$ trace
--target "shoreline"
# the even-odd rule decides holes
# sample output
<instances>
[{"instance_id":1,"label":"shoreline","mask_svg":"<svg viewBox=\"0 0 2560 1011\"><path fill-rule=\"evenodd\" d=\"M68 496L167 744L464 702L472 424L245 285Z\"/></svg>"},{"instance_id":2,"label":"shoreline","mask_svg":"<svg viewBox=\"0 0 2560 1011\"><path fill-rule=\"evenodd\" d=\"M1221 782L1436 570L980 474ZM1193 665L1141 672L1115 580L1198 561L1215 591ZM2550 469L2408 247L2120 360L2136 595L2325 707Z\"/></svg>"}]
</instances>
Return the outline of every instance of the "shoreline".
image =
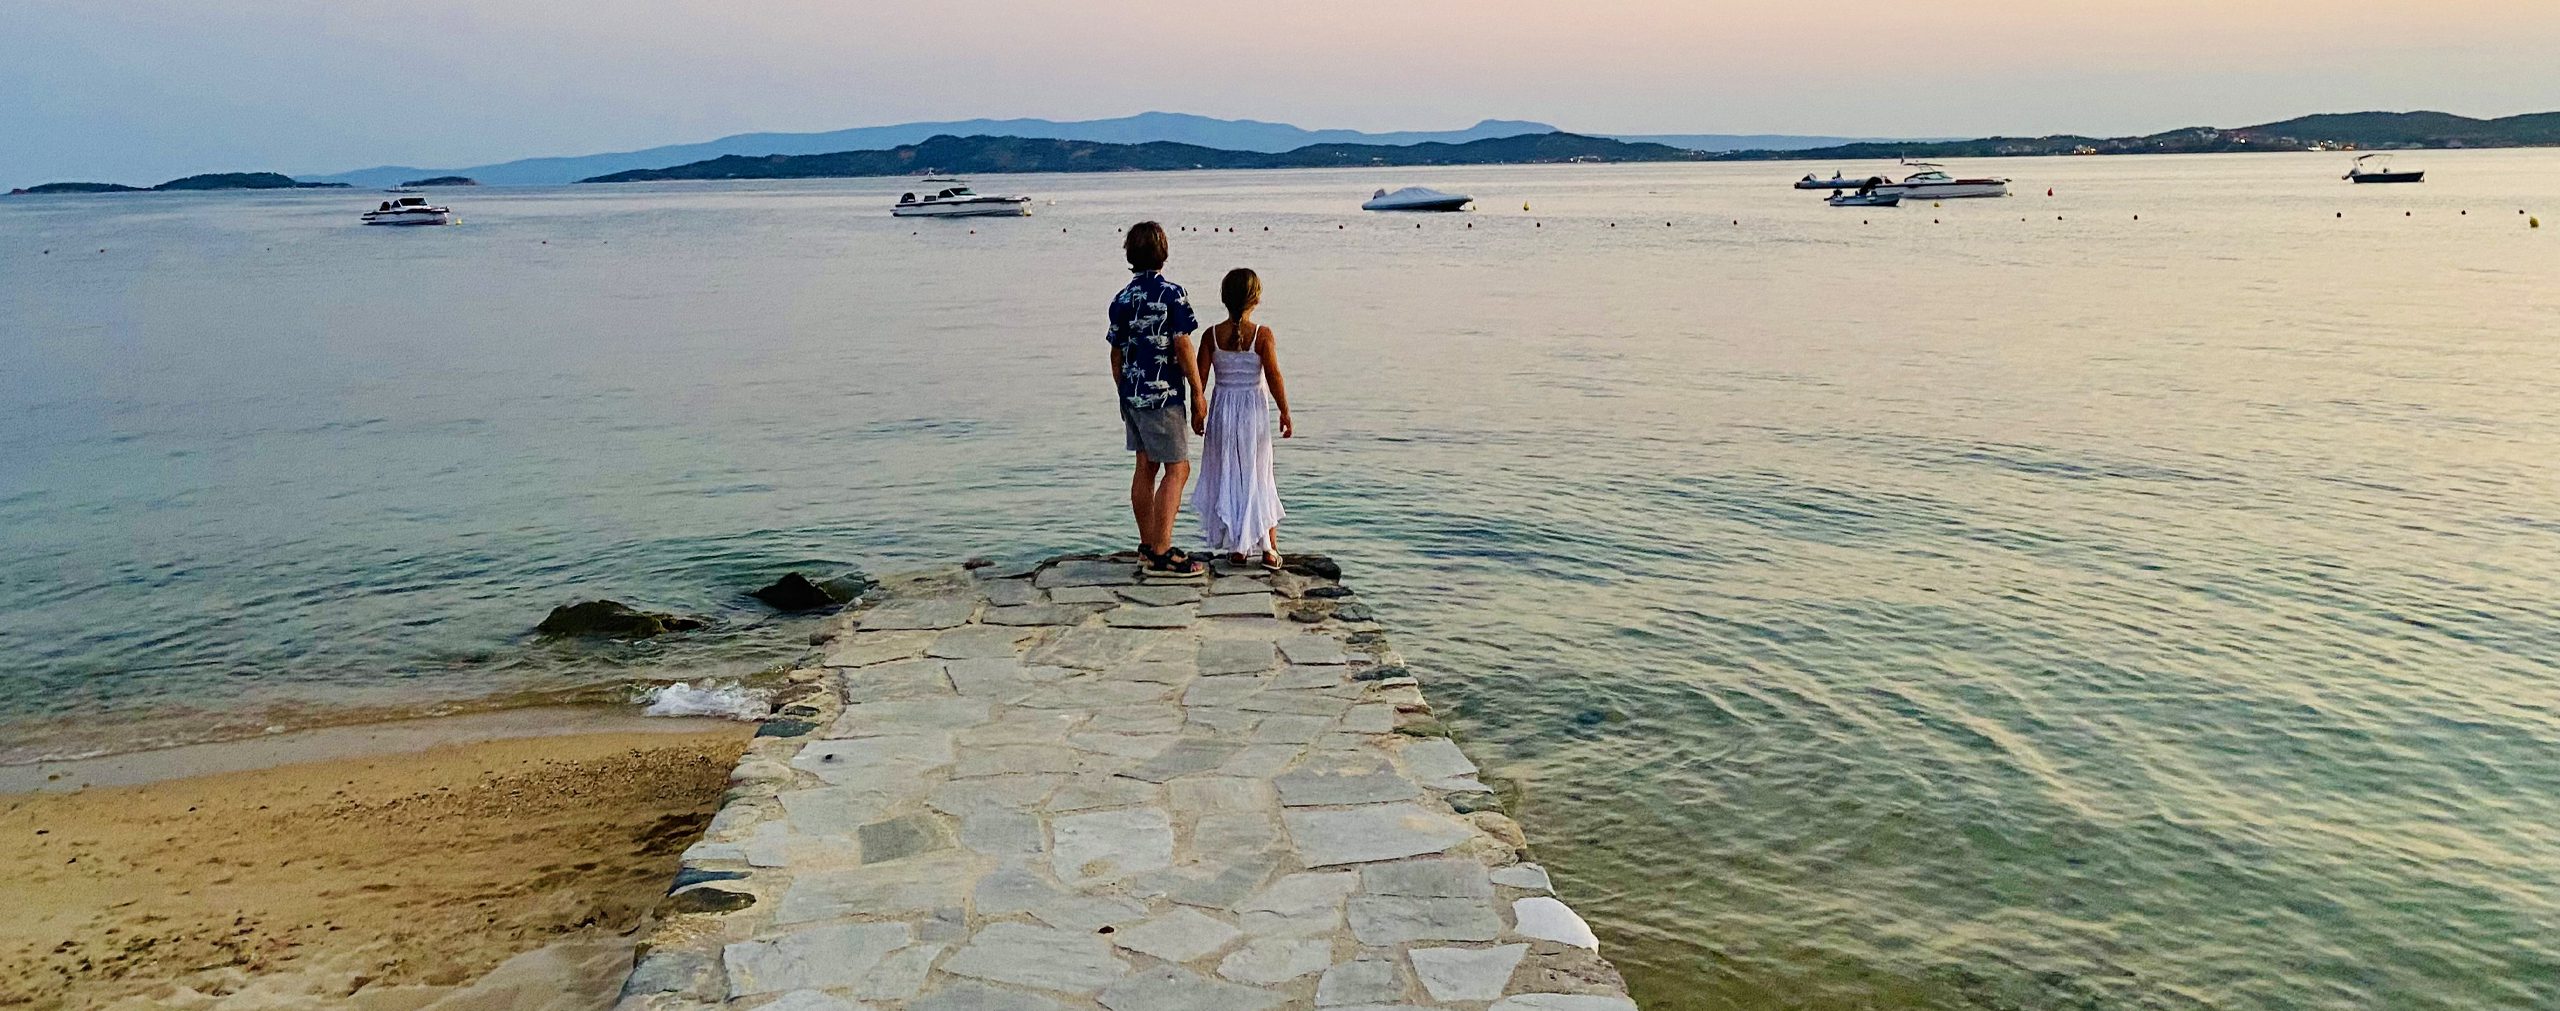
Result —
<instances>
[{"instance_id":1,"label":"shoreline","mask_svg":"<svg viewBox=\"0 0 2560 1011\"><path fill-rule=\"evenodd\" d=\"M229 738L0 766L0 803L15 794L75 792L87 788L128 786L327 761L343 761L492 741L588 734L679 734L709 732L723 726L752 727L710 717L644 717L636 705L541 704L443 715L407 716L317 725L257 736Z\"/></svg>"},{"instance_id":2,"label":"shoreline","mask_svg":"<svg viewBox=\"0 0 2560 1011\"><path fill-rule=\"evenodd\" d=\"M555 708L334 728L50 765L32 789L0 795L0 837L13 840L0 865L0 899L13 913L0 927L0 1007L251 1011L310 1008L571 1011L606 1008L683 850L710 820L752 724Z\"/></svg>"}]
</instances>

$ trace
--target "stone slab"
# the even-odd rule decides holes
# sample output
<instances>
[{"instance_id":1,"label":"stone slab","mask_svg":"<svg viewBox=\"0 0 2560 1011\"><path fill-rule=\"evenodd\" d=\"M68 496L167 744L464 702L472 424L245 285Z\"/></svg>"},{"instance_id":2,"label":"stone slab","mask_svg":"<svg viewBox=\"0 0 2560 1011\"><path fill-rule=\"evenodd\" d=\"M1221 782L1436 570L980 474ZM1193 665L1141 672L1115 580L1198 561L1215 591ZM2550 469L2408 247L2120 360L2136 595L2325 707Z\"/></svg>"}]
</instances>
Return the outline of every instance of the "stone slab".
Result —
<instances>
[{"instance_id":1,"label":"stone slab","mask_svg":"<svg viewBox=\"0 0 2560 1011\"><path fill-rule=\"evenodd\" d=\"M1267 989L1214 980L1179 966L1166 965L1145 970L1111 986L1099 995L1099 1002L1111 1011L1262 1011L1282 1004L1286 996Z\"/></svg>"},{"instance_id":2,"label":"stone slab","mask_svg":"<svg viewBox=\"0 0 2560 1011\"><path fill-rule=\"evenodd\" d=\"M1255 639L1206 639L1201 642L1197 654L1197 669L1204 676L1255 673L1269 671L1278 666L1278 657L1270 641Z\"/></svg>"},{"instance_id":3,"label":"stone slab","mask_svg":"<svg viewBox=\"0 0 2560 1011\"><path fill-rule=\"evenodd\" d=\"M1135 585L1139 580L1138 563L1130 561L1088 560L1076 559L1059 561L1041 569L1033 578L1034 585L1044 589L1070 587Z\"/></svg>"},{"instance_id":4,"label":"stone slab","mask_svg":"<svg viewBox=\"0 0 2560 1011\"><path fill-rule=\"evenodd\" d=\"M1387 860L1442 852L1474 835L1472 828L1411 803L1392 803L1344 809L1307 808L1286 810L1282 817L1290 836L1307 866L1317 867Z\"/></svg>"},{"instance_id":5,"label":"stone slab","mask_svg":"<svg viewBox=\"0 0 2560 1011\"><path fill-rule=\"evenodd\" d=\"M1362 894L1351 897L1345 911L1354 936L1364 945L1381 946L1420 941L1491 941L1498 938L1503 927L1499 915L1487 900L1471 898L1443 898Z\"/></svg>"},{"instance_id":6,"label":"stone slab","mask_svg":"<svg viewBox=\"0 0 2560 1011\"><path fill-rule=\"evenodd\" d=\"M1202 618L1260 617L1268 618L1276 616L1276 610L1271 597L1264 593L1226 594L1210 596L1200 603L1197 613Z\"/></svg>"},{"instance_id":7,"label":"stone slab","mask_svg":"<svg viewBox=\"0 0 2560 1011\"><path fill-rule=\"evenodd\" d=\"M1111 940L1120 947L1173 962L1189 962L1216 953L1242 935L1236 928L1196 910L1182 907L1116 933Z\"/></svg>"},{"instance_id":8,"label":"stone slab","mask_svg":"<svg viewBox=\"0 0 2560 1011\"><path fill-rule=\"evenodd\" d=\"M1488 948L1417 948L1407 951L1416 975L1429 995L1438 1001L1484 1001L1502 997L1512 974L1528 951L1527 944L1512 944Z\"/></svg>"},{"instance_id":9,"label":"stone slab","mask_svg":"<svg viewBox=\"0 0 2560 1011\"><path fill-rule=\"evenodd\" d=\"M978 607L974 598L928 598L891 600L859 615L856 619L860 630L934 630L951 628L968 622Z\"/></svg>"},{"instance_id":10,"label":"stone slab","mask_svg":"<svg viewBox=\"0 0 2560 1011\"><path fill-rule=\"evenodd\" d=\"M1131 604L1119 606L1104 614L1105 624L1117 628L1148 629L1178 629L1190 627L1196 619L1196 608L1190 605L1154 607Z\"/></svg>"},{"instance_id":11,"label":"stone slab","mask_svg":"<svg viewBox=\"0 0 2560 1011\"><path fill-rule=\"evenodd\" d=\"M723 952L731 999L781 991L856 986L887 954L910 943L913 930L904 923L860 923L803 928L769 940L756 940L728 945Z\"/></svg>"},{"instance_id":12,"label":"stone slab","mask_svg":"<svg viewBox=\"0 0 2560 1011\"><path fill-rule=\"evenodd\" d=\"M1155 808L1131 808L1065 815L1052 818L1052 864L1059 881L1075 888L1089 883L1118 880L1142 872L1170 866L1175 836L1169 814Z\"/></svg>"},{"instance_id":13,"label":"stone slab","mask_svg":"<svg viewBox=\"0 0 2560 1011\"><path fill-rule=\"evenodd\" d=\"M1051 928L1004 921L983 927L967 944L944 961L941 970L949 974L1069 994L1091 995L1128 975L1130 963L1116 955L1107 940L1089 932Z\"/></svg>"},{"instance_id":14,"label":"stone slab","mask_svg":"<svg viewBox=\"0 0 2560 1011\"><path fill-rule=\"evenodd\" d=\"M1599 941L1584 920L1561 901L1547 895L1518 899L1513 905L1515 932L1524 937L1559 942L1598 951Z\"/></svg>"}]
</instances>

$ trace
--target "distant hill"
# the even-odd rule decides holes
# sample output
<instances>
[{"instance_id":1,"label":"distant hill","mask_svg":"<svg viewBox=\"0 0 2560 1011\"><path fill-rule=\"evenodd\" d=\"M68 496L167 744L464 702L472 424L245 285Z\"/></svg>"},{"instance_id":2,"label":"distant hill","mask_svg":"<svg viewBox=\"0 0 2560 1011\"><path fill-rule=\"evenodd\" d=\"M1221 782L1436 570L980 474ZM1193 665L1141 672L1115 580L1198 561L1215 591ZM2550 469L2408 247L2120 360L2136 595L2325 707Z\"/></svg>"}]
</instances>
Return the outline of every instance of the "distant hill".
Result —
<instances>
[{"instance_id":1,"label":"distant hill","mask_svg":"<svg viewBox=\"0 0 2560 1011\"><path fill-rule=\"evenodd\" d=\"M1237 151L1170 142L1131 144L997 136L941 136L891 149L758 157L727 156L660 169L625 171L583 180L589 183L690 180L900 176L928 171L968 174L1365 166L1471 165L1575 161L1685 161L1701 157L1693 152L1658 144L1636 144L1557 131L1452 144L1434 142L1406 145L1318 143L1282 152Z\"/></svg>"},{"instance_id":2,"label":"distant hill","mask_svg":"<svg viewBox=\"0 0 2560 1011\"><path fill-rule=\"evenodd\" d=\"M199 191L245 189L348 188L344 183L304 182L276 173L221 173L194 175L168 181L146 188L106 183L72 182L51 183L9 191L13 195L171 191Z\"/></svg>"},{"instance_id":3,"label":"distant hill","mask_svg":"<svg viewBox=\"0 0 2560 1011\"><path fill-rule=\"evenodd\" d=\"M2146 136L2106 138L2070 135L2019 138L1997 137L1941 142L1866 142L1811 149L1734 151L1714 156L1726 160L1815 160L1866 161L1902 158L1936 159L2085 154L2154 154L2324 150L2379 150L2436 148L2560 146L2560 113L2539 113L2484 120L2437 112L2323 114L2240 128L2189 127Z\"/></svg>"},{"instance_id":4,"label":"distant hill","mask_svg":"<svg viewBox=\"0 0 2560 1011\"><path fill-rule=\"evenodd\" d=\"M1454 143L1557 131L1551 124L1511 120L1485 120L1463 130L1369 133L1340 129L1310 129L1274 122L1223 119L1180 113L1150 112L1132 116L1101 120L991 119L910 123L814 133L747 133L705 142L581 156L528 159L452 169L381 167L314 177L375 188L431 174L467 175L489 185L557 185L634 169L655 168L728 156L799 155L882 149L921 143L935 136L1003 136L1131 144L1171 142L1225 150L1280 153L1316 144L1406 145L1424 143ZM1842 143L1855 138L1710 135L1614 138L1631 142L1655 142L1692 150L1781 149Z\"/></svg>"}]
</instances>

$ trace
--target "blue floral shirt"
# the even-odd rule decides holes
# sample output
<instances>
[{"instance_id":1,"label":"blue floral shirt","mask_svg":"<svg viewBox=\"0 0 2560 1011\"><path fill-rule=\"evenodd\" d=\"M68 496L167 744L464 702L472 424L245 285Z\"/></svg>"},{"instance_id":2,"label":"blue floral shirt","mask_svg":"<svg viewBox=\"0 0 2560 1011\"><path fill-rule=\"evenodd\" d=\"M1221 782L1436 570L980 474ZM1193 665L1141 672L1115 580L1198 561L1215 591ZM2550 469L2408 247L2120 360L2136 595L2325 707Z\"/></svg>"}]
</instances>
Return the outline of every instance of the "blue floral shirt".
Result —
<instances>
[{"instance_id":1,"label":"blue floral shirt","mask_svg":"<svg viewBox=\"0 0 2560 1011\"><path fill-rule=\"evenodd\" d=\"M1195 332L1198 323L1184 289L1153 271L1139 272L1115 298L1109 309L1108 343L1121 352L1122 365L1116 381L1123 405L1137 410L1186 405L1187 389L1182 363L1176 360L1173 338Z\"/></svg>"}]
</instances>

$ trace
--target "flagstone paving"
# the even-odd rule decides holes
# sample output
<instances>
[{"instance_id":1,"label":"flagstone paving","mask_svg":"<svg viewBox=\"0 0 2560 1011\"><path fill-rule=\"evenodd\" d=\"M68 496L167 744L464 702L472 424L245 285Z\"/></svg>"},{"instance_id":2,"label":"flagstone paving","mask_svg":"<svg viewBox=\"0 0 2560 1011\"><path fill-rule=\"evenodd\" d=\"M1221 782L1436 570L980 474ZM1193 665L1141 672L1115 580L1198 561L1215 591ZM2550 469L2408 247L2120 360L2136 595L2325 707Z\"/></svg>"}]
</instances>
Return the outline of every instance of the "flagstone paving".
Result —
<instances>
[{"instance_id":1,"label":"flagstone paving","mask_svg":"<svg viewBox=\"0 0 2560 1011\"><path fill-rule=\"evenodd\" d=\"M736 770L724 807L694 847L625 987L616 1011L1209 1011L1310 1008L1346 1011L1634 1011L1587 925L1560 900L1463 752L1448 738L1382 634L1320 558L1277 572L1223 568L1208 584L1145 582L1127 557L1075 557L1006 575L960 569L890 581L838 624Z\"/></svg>"}]
</instances>

